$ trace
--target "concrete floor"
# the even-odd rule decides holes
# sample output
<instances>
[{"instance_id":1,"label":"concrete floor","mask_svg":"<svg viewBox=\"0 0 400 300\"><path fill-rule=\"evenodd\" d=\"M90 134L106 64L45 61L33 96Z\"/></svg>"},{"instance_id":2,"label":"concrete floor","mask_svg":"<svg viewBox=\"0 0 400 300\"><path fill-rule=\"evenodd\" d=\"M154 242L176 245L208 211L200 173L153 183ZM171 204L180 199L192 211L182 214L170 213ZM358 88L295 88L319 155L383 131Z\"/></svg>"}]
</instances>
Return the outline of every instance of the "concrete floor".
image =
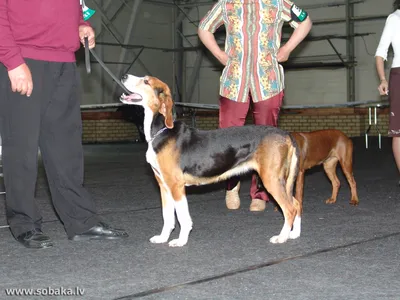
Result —
<instances>
[{"instance_id":1,"label":"concrete floor","mask_svg":"<svg viewBox=\"0 0 400 300\"><path fill-rule=\"evenodd\" d=\"M5 299L5 289L13 288L50 289L84 288L84 297L70 296L49 297L49 299L248 299L400 299L400 227L400 195L399 178L391 152L390 139L383 139L383 149L377 149L377 139L370 139L371 148L366 151L363 138L355 138L354 170L361 205L355 207L349 206L350 190L340 171L342 185L337 203L327 206L324 201L331 195L331 186L321 168L317 167L307 173L306 179L302 233L301 237L281 245L270 244L269 238L278 233L283 224L282 214L275 212L273 203L268 204L265 212L250 213L248 193L250 182L248 176L244 178L241 191L242 205L238 211L230 211L225 208L223 183L187 189L189 206L194 225L188 244L181 248L171 248L164 244L160 245L151 244L148 239L161 231L162 225L159 191L145 158L146 144L85 145L86 186L93 195L103 219L116 227L125 228L131 237L122 241L106 241L74 242L67 240L65 232L52 207L43 168L39 172L37 200L44 217L43 229L55 241L55 247L43 250L27 250L13 239L7 226L4 209L4 196L0 196L0 280L1 284L0 299ZM175 229L172 238L179 233ZM27 300L33 297L20 297Z\"/></svg>"}]
</instances>

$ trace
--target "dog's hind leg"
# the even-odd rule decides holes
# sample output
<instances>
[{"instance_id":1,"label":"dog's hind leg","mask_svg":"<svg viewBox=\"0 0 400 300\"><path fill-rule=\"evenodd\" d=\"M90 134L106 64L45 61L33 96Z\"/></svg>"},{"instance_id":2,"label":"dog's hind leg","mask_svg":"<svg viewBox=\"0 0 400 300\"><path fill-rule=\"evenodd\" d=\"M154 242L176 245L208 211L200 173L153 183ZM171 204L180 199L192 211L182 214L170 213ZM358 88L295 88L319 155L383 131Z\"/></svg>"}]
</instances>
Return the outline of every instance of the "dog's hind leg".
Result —
<instances>
[{"instance_id":1,"label":"dog's hind leg","mask_svg":"<svg viewBox=\"0 0 400 300\"><path fill-rule=\"evenodd\" d=\"M291 239L295 239L299 237L301 232L301 218L303 210L303 201L304 179L305 171L300 171L297 177L296 184L296 190L295 197L293 197L293 203L297 210L297 215L296 215L292 230L289 237ZM288 195L290 195L289 192Z\"/></svg>"},{"instance_id":2,"label":"dog's hind leg","mask_svg":"<svg viewBox=\"0 0 400 300\"><path fill-rule=\"evenodd\" d=\"M302 206L300 201L298 201L294 196L293 199L294 207L296 208L297 212L293 224L291 232L290 230L289 238L291 239L295 239L299 237L300 237L301 231L301 216Z\"/></svg>"},{"instance_id":3,"label":"dog's hind leg","mask_svg":"<svg viewBox=\"0 0 400 300\"><path fill-rule=\"evenodd\" d=\"M297 212L297 211L287 194L281 180L277 178L270 178L271 179L264 180L264 185L279 205L282 210L284 217L284 224L279 235L274 236L270 238L270 243L285 243L289 238Z\"/></svg>"},{"instance_id":4,"label":"dog's hind leg","mask_svg":"<svg viewBox=\"0 0 400 300\"><path fill-rule=\"evenodd\" d=\"M284 243L288 240L290 232L292 228L293 224L297 211L293 204L292 199L288 195L286 189L285 171L282 172L282 167L284 164L282 161L281 163L277 162L273 166L271 165L261 163L260 165L265 167L258 171L264 186L267 190L273 197L280 207L282 211L284 218L284 224L279 235L274 236L270 238L270 243Z\"/></svg>"},{"instance_id":5,"label":"dog's hind leg","mask_svg":"<svg viewBox=\"0 0 400 300\"><path fill-rule=\"evenodd\" d=\"M300 237L301 231L301 218L303 210L302 202L303 196L304 175L304 171L299 170L299 166L300 162L299 160L298 153L294 147L292 147L287 159L291 161L287 163L289 166L286 178L286 192L288 197L292 199L295 208L297 212L293 224L292 229L289 234L289 239L295 239ZM293 197L293 188L296 180L296 197ZM299 192L299 199L297 197Z\"/></svg>"},{"instance_id":6,"label":"dog's hind leg","mask_svg":"<svg viewBox=\"0 0 400 300\"><path fill-rule=\"evenodd\" d=\"M355 206L359 204L358 194L357 193L356 182L354 178L353 171L353 145L351 140L347 141L347 146L343 154L343 156L341 152L340 155L339 161L343 171L350 186L351 192L351 197L350 204Z\"/></svg>"},{"instance_id":7,"label":"dog's hind leg","mask_svg":"<svg viewBox=\"0 0 400 300\"><path fill-rule=\"evenodd\" d=\"M295 194L296 199L302 203L303 199L304 191L304 182L305 172L304 170L300 170L297 177L296 181ZM299 212L302 213L302 212L303 211Z\"/></svg>"},{"instance_id":8,"label":"dog's hind leg","mask_svg":"<svg viewBox=\"0 0 400 300\"><path fill-rule=\"evenodd\" d=\"M336 202L337 198L338 191L340 187L340 182L336 174L336 169L338 161L337 157L332 157L323 163L323 165L325 172L330 180L332 185L332 193L331 198L330 198L326 200L326 204L332 204Z\"/></svg>"},{"instance_id":9,"label":"dog's hind leg","mask_svg":"<svg viewBox=\"0 0 400 300\"><path fill-rule=\"evenodd\" d=\"M161 195L162 208L162 212L164 224L160 235L153 236L150 240L150 242L155 243L164 243L168 241L169 237L175 226L175 211L174 202L172 198L171 194L166 188L162 180L155 173L155 176L159 184Z\"/></svg>"},{"instance_id":10,"label":"dog's hind leg","mask_svg":"<svg viewBox=\"0 0 400 300\"><path fill-rule=\"evenodd\" d=\"M288 141L288 148L284 152L282 147L278 150L259 157L265 158L270 157L274 157L274 159L262 160L258 162L259 168L257 171L266 189L270 193L281 208L284 218L284 224L279 234L270 238L270 243L285 243L290 237L290 233L292 230L296 216L299 216L301 211L301 206L297 199L294 205L293 194L293 188L298 172L298 167L299 161L297 152L291 141ZM300 234L300 217L297 221L294 233L292 234L292 238L297 238Z\"/></svg>"},{"instance_id":11,"label":"dog's hind leg","mask_svg":"<svg viewBox=\"0 0 400 300\"><path fill-rule=\"evenodd\" d=\"M295 197L292 196L292 190L289 190L288 194L287 192L288 197L292 197L293 203L294 206L297 212L293 224L291 232L290 230L289 238L291 239L295 239L299 237L300 237L301 231L301 221L303 209L302 201L302 197L300 200Z\"/></svg>"}]
</instances>

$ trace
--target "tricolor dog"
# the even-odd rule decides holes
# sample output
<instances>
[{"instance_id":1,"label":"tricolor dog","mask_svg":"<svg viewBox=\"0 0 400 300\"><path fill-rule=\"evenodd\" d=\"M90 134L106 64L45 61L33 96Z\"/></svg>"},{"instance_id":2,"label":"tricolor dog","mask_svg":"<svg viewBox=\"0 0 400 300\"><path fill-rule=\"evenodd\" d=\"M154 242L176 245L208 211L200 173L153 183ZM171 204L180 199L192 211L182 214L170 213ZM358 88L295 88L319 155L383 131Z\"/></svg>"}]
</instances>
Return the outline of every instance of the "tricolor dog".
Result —
<instances>
[{"instance_id":1,"label":"tricolor dog","mask_svg":"<svg viewBox=\"0 0 400 300\"><path fill-rule=\"evenodd\" d=\"M130 75L124 75L121 82L132 93L128 95L123 94L120 99L123 103L143 106L145 111L144 126L145 135L148 145L146 156L147 161L151 166L160 188L164 224L160 235L156 235L149 240L153 243L166 243L175 227L175 211L181 228L178 238L170 241L168 246L179 247L186 244L193 224L189 212L188 203L185 192L185 186L208 184L224 180L232 176L242 174L254 170L258 173L264 186L274 198L282 210L284 218L284 224L280 234L270 238L271 243L283 243L290 239L299 238L301 230L301 203L293 197L293 187L298 172L299 154L295 141L288 133L275 127L263 126L246 126L204 131L191 128L179 121L174 121L172 113L173 103L169 86L155 77L146 76L141 78Z\"/></svg>"}]
</instances>

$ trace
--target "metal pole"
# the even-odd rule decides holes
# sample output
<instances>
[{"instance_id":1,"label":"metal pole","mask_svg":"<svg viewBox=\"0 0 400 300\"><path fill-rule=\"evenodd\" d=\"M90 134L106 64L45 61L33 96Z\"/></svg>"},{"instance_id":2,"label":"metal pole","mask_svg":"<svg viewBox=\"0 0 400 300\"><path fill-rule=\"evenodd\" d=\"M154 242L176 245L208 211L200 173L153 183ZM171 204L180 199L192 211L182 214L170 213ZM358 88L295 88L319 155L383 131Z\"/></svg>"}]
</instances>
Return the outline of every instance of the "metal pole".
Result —
<instances>
[{"instance_id":1,"label":"metal pole","mask_svg":"<svg viewBox=\"0 0 400 300\"><path fill-rule=\"evenodd\" d=\"M119 8L117 10L111 17L109 20L111 21L109 22L113 22L117 17L124 7L124 4L121 4ZM99 32L96 32L96 40L100 40L100 36L101 38L105 31L102 29L104 29L103 26ZM108 11L111 4L112 3L114 3L110 0L109 0L110 2L106 4L104 8L103 9L104 11Z\"/></svg>"},{"instance_id":2,"label":"metal pole","mask_svg":"<svg viewBox=\"0 0 400 300\"><path fill-rule=\"evenodd\" d=\"M374 117L375 129L377 130L378 134L378 139L379 149L381 149L381 133L379 129L377 123L378 125L378 116L377 111L378 107L376 105L374 108Z\"/></svg>"},{"instance_id":3,"label":"metal pole","mask_svg":"<svg viewBox=\"0 0 400 300\"><path fill-rule=\"evenodd\" d=\"M174 68L174 77L173 79L175 83L173 87L176 101L182 101L182 95L184 83L183 69L184 67L184 58L185 52L173 52ZM175 23L173 27L173 33L174 41L173 48L179 48L183 47L183 36L179 33L183 32L183 25L182 23L186 16L193 9L186 9L186 15L180 10L174 8L175 19Z\"/></svg>"},{"instance_id":4,"label":"metal pole","mask_svg":"<svg viewBox=\"0 0 400 300\"><path fill-rule=\"evenodd\" d=\"M387 14L385 15L379 15L361 16L353 17L352 16L351 21L356 22L366 21L377 20L385 19L387 18ZM313 25L324 25L329 24L344 23L346 22L346 18L338 18L336 19L329 19L313 20ZM284 26L288 26L290 25L286 25Z\"/></svg>"},{"instance_id":5,"label":"metal pole","mask_svg":"<svg viewBox=\"0 0 400 300\"><path fill-rule=\"evenodd\" d=\"M354 22L351 20L354 16L354 4L350 0L346 0L346 33L347 37L346 44L346 56L348 60L347 73L347 102L355 102L355 70L354 61L355 53L354 40L355 42L354 35Z\"/></svg>"},{"instance_id":6,"label":"metal pole","mask_svg":"<svg viewBox=\"0 0 400 300\"><path fill-rule=\"evenodd\" d=\"M190 75L190 79L189 79L187 92L185 96L185 102L192 102L192 99L195 88L196 83L198 80L200 69L203 59L204 56L202 52L201 52L197 54L196 60L194 65L193 70Z\"/></svg>"},{"instance_id":7,"label":"metal pole","mask_svg":"<svg viewBox=\"0 0 400 300\"><path fill-rule=\"evenodd\" d=\"M118 43L113 45L118 45L121 47L122 45L120 41L122 38L122 36L115 27L112 22L107 16L106 12L98 5L97 0L92 0L92 2L96 5L99 12L102 16L102 22L105 27L114 38L117 42ZM138 58L137 61L148 75L153 75L150 71L142 61ZM98 42L97 45L108 44L106 43ZM109 25L105 23L103 19L107 20L109 23ZM110 27L113 27L114 31L111 30ZM132 51L136 56L137 56L136 52ZM142 48L141 45L140 47L136 47L138 48Z\"/></svg>"},{"instance_id":8,"label":"metal pole","mask_svg":"<svg viewBox=\"0 0 400 300\"><path fill-rule=\"evenodd\" d=\"M333 44L331 40L328 38L327 40L329 44L330 44L334 51L337 55L343 64L344 65L346 65L346 63L343 58L342 56Z\"/></svg>"}]
</instances>

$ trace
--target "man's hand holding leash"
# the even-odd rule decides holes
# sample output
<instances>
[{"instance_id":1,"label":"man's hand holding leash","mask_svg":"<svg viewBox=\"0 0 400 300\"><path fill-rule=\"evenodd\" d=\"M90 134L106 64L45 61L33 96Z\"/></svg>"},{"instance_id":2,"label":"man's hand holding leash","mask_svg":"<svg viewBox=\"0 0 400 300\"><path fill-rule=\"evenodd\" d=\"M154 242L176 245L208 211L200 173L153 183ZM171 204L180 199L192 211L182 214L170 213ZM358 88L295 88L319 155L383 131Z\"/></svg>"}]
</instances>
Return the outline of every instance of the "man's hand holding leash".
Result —
<instances>
[{"instance_id":1,"label":"man's hand holding leash","mask_svg":"<svg viewBox=\"0 0 400 300\"><path fill-rule=\"evenodd\" d=\"M92 27L90 26L85 25L81 25L80 27L79 25L79 35L81 43L85 46L84 40L86 36L88 39L89 45L89 49L93 49L95 46L95 33Z\"/></svg>"}]
</instances>

